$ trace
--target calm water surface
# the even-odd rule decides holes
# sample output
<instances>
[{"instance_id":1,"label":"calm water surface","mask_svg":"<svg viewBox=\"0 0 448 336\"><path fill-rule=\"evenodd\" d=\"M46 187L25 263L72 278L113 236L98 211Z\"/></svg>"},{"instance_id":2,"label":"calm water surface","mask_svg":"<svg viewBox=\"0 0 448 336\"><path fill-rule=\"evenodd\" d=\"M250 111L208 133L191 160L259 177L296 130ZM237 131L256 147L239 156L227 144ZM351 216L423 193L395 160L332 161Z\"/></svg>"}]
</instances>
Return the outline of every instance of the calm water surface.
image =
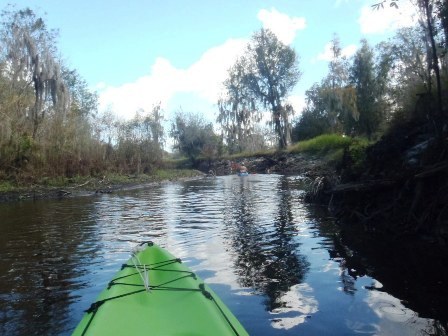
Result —
<instances>
[{"instance_id":1,"label":"calm water surface","mask_svg":"<svg viewBox=\"0 0 448 336\"><path fill-rule=\"evenodd\" d=\"M447 335L446 320L431 318L409 308L405 301L384 289L382 283L352 263L353 252L340 241L338 228L324 211L306 205L300 200L305 181L299 176L254 175L246 177L229 176L194 181L165 184L147 189L85 198L0 204L0 335L69 335L95 298L130 255L131 248L143 241L152 240L179 257L212 287L239 319L251 335Z\"/></svg>"}]
</instances>

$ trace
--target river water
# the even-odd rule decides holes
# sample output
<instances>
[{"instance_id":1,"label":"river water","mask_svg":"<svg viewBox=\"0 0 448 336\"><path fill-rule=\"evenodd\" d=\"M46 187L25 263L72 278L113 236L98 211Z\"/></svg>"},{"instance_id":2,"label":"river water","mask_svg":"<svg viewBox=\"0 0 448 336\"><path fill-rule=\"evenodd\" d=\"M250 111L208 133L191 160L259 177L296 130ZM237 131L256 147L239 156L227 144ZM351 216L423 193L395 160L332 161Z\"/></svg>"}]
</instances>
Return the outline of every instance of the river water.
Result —
<instances>
[{"instance_id":1,"label":"river water","mask_svg":"<svg viewBox=\"0 0 448 336\"><path fill-rule=\"evenodd\" d=\"M446 313L439 306L428 313L425 304L418 305L407 292L389 291L381 281L403 283L406 291L413 292L417 287L410 278L401 278L397 272L391 272L390 279L382 273L382 281L373 277L368 262L342 243L338 227L323 209L304 204L301 199L306 181L301 176L253 175L246 177L229 176L183 182L161 184L150 188L74 199L30 201L0 204L0 335L69 335L95 298L130 255L130 251L140 242L151 240L164 247L181 259L212 287L234 313L251 335L447 335ZM399 260L400 267L420 267L411 260ZM424 293L427 302L441 302Z\"/></svg>"}]
</instances>

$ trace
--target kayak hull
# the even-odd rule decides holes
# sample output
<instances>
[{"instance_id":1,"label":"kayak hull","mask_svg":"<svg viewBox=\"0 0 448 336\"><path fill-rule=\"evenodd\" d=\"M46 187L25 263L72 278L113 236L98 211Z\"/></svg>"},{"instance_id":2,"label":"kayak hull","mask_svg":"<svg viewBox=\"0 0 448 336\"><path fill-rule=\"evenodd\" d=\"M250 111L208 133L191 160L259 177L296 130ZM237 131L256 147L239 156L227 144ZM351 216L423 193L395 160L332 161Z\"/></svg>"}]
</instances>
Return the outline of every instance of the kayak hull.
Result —
<instances>
[{"instance_id":1,"label":"kayak hull","mask_svg":"<svg viewBox=\"0 0 448 336\"><path fill-rule=\"evenodd\" d=\"M244 328L232 313L210 288L188 268L166 250L151 243L129 260L115 276L106 289L102 291L96 301L86 313L73 333L74 336L81 335L248 335ZM149 279L149 285L144 286L145 268Z\"/></svg>"}]
</instances>

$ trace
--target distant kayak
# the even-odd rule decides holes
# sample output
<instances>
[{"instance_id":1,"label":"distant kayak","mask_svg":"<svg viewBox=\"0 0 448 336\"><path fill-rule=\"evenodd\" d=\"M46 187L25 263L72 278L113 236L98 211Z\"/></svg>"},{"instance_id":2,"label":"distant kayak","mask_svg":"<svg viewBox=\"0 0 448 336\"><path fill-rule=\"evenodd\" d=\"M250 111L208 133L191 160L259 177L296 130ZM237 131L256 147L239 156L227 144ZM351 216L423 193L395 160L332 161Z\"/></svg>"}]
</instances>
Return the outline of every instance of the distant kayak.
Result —
<instances>
[{"instance_id":1,"label":"distant kayak","mask_svg":"<svg viewBox=\"0 0 448 336\"><path fill-rule=\"evenodd\" d=\"M182 335L248 335L245 329L215 293L196 275L178 259L162 248L152 243L145 243L118 272L86 312L72 335Z\"/></svg>"}]
</instances>

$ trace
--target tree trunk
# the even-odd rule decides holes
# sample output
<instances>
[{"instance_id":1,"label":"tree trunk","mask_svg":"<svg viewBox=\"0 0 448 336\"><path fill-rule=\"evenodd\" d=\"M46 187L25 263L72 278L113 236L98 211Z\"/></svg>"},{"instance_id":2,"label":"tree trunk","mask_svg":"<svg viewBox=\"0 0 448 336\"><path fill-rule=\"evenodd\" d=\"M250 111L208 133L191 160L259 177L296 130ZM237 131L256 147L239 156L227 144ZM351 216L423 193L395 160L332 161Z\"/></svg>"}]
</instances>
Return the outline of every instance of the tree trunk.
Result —
<instances>
[{"instance_id":1,"label":"tree trunk","mask_svg":"<svg viewBox=\"0 0 448 336\"><path fill-rule=\"evenodd\" d=\"M432 10L429 4L429 0L423 0L424 9L425 11L426 21L428 28L428 32L430 40L432 57L431 58L432 68L435 72L437 89L437 102L436 119L443 120L444 118L442 110L442 97L441 86L440 71L437 53L436 43L434 37L435 33L432 21ZM442 132L445 120L443 123L438 122L439 127L438 128L438 135L440 136Z\"/></svg>"}]
</instances>

